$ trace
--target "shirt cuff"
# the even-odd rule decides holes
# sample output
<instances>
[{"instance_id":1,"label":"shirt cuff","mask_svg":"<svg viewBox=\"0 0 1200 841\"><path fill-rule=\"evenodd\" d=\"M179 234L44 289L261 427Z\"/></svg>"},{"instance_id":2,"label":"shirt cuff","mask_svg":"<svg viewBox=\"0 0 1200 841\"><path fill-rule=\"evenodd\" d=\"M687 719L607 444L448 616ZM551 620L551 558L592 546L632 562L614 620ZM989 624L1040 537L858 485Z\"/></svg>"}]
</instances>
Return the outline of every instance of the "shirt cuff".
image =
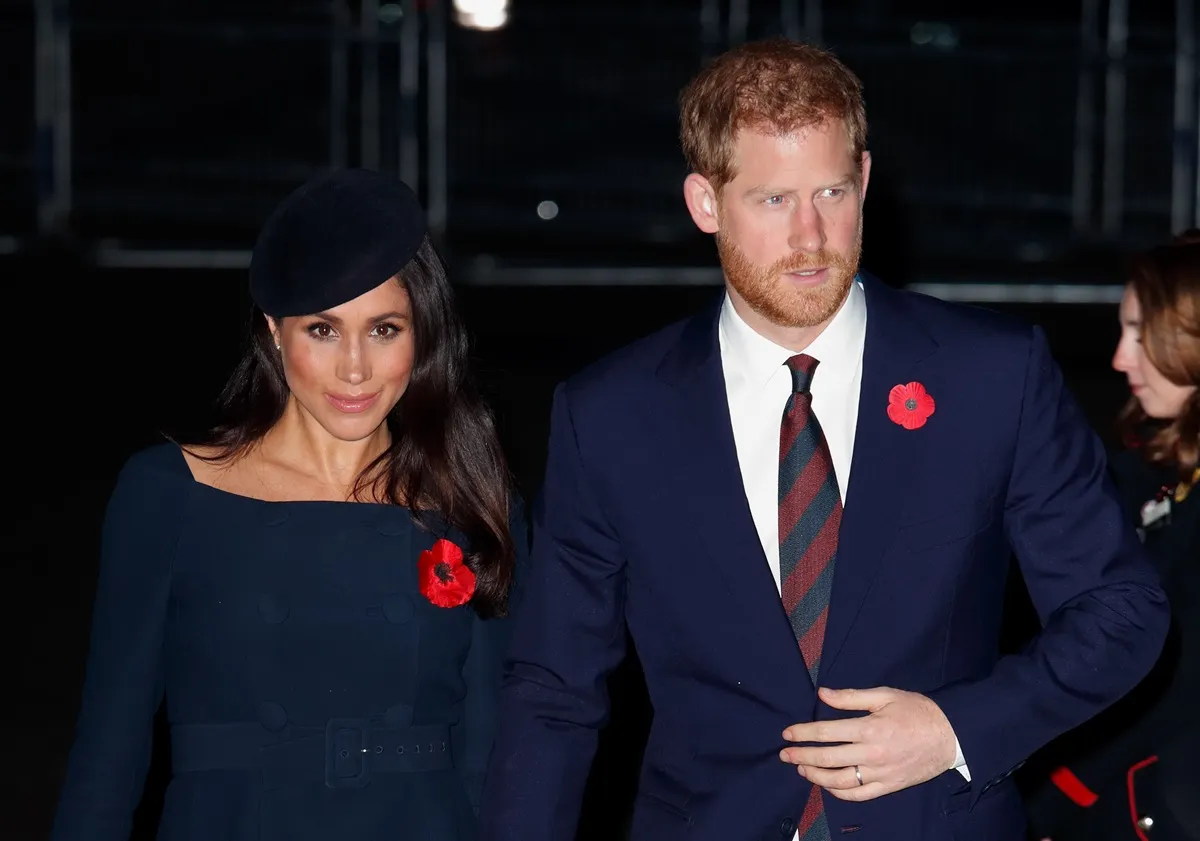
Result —
<instances>
[{"instance_id":1,"label":"shirt cuff","mask_svg":"<svg viewBox=\"0 0 1200 841\"><path fill-rule=\"evenodd\" d=\"M961 746L956 736L955 740L956 752L953 768L961 773L967 782L971 782L971 777L968 766L967 767Z\"/></svg>"}]
</instances>

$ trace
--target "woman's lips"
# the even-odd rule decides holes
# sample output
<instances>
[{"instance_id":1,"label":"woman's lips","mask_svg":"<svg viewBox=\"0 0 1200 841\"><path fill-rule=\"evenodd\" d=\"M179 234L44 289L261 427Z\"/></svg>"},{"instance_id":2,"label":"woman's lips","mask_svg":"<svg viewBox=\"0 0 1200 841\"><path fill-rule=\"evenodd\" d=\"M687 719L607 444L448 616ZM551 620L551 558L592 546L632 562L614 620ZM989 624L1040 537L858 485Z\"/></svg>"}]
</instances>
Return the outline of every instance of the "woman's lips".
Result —
<instances>
[{"instance_id":1,"label":"woman's lips","mask_svg":"<svg viewBox=\"0 0 1200 841\"><path fill-rule=\"evenodd\" d=\"M333 407L344 413L353 414L364 412L374 404L378 397L378 392L372 395L338 395L326 393L326 397Z\"/></svg>"}]
</instances>

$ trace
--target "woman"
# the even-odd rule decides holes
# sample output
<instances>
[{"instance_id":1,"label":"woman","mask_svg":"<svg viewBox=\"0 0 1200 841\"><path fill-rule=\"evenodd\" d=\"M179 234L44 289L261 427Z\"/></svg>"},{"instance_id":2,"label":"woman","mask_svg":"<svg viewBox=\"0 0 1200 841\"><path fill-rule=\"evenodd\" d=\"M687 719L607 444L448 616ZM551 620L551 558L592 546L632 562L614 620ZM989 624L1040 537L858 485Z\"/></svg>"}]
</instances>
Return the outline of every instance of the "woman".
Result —
<instances>
[{"instance_id":1,"label":"woman","mask_svg":"<svg viewBox=\"0 0 1200 841\"><path fill-rule=\"evenodd\" d=\"M1119 419L1128 447L1112 460L1113 476L1138 524L1146 548L1158 567L1172 607L1173 625L1160 660L1145 681L1113 709L1083 727L1049 753L1060 763L1032 803L1031 814L1038 837L1119 841L1197 841L1200 837L1200 723L1200 540L1200 330L1200 232L1190 231L1169 244L1137 257L1120 306L1121 335L1112 366L1126 376L1132 394Z\"/></svg>"},{"instance_id":2,"label":"woman","mask_svg":"<svg viewBox=\"0 0 1200 841\"><path fill-rule=\"evenodd\" d=\"M255 306L248 349L223 394L224 420L205 441L183 448L165 443L134 455L121 472L107 512L83 703L52 839L127 840L149 762L152 719L164 700L171 728L172 773L158 837L167 841L305 841L309 839L470 839L492 736L509 590L516 558L525 553L525 528L510 498L506 468L489 413L468 382L466 339L454 312L451 289L413 193L395 178L348 170L307 184L286 199L267 222L253 252L249 286Z\"/></svg>"}]
</instances>

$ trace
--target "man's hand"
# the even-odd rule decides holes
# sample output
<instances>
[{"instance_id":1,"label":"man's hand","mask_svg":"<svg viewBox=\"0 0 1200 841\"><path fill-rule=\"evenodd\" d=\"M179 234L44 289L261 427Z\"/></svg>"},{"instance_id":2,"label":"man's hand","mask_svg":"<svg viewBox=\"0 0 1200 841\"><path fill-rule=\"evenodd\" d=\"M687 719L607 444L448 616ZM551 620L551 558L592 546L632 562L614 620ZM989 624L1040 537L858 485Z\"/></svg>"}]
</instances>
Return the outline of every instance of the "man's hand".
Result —
<instances>
[{"instance_id":1,"label":"man's hand","mask_svg":"<svg viewBox=\"0 0 1200 841\"><path fill-rule=\"evenodd\" d=\"M781 752L781 759L797 765L801 775L840 799L851 801L870 800L929 780L953 767L956 755L956 739L949 722L937 704L921 694L884 687L869 689L819 690L819 697L832 708L843 710L867 710L869 714L862 717L794 724L784 731L783 736L787 741L825 743L809 747L788 747Z\"/></svg>"}]
</instances>

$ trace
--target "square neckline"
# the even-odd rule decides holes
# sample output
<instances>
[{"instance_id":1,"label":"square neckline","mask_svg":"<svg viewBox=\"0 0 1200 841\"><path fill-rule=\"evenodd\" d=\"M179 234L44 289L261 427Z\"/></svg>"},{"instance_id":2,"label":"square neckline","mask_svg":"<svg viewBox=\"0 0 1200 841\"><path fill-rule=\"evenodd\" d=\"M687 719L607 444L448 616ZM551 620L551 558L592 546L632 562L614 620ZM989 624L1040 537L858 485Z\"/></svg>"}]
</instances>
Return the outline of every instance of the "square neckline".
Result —
<instances>
[{"instance_id":1,"label":"square neckline","mask_svg":"<svg viewBox=\"0 0 1200 841\"><path fill-rule=\"evenodd\" d=\"M220 496L268 506L303 505L363 506L386 509L397 509L412 512L407 506L385 502L371 502L348 500L300 499L294 500L270 500L226 490L203 481L195 475L185 455L185 447L172 441L171 446L178 463L188 480L193 486L205 489Z\"/></svg>"}]
</instances>

